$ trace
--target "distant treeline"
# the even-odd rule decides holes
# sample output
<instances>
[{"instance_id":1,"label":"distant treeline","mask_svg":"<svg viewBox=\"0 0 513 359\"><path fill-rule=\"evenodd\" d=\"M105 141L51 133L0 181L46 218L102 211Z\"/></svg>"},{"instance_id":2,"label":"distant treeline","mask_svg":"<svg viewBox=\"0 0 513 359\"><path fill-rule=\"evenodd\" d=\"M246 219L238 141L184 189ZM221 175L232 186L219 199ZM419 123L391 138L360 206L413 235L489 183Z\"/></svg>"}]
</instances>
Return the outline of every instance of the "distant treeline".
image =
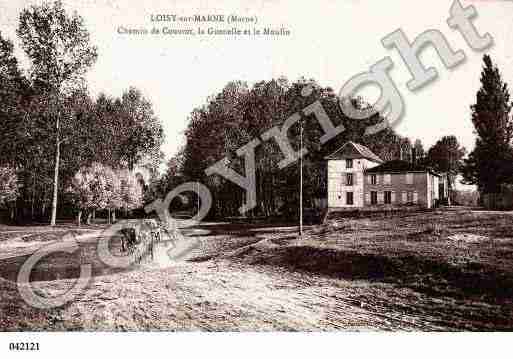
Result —
<instances>
[{"instance_id":1,"label":"distant treeline","mask_svg":"<svg viewBox=\"0 0 513 359\"><path fill-rule=\"evenodd\" d=\"M309 150L303 161L303 179L304 207L315 207L317 200L327 196L325 158L349 140L365 145L385 161L397 159L418 162L448 176L449 200L462 200L454 190L455 178L461 173L466 184L475 185L481 194L495 194L508 193L513 185L513 119L511 113L513 107L507 83L503 81L501 74L489 55L484 55L481 76L481 87L477 90L476 103L470 106L472 112L470 118L475 128L476 138L475 148L466 156L466 149L461 146L454 135L444 136L425 152L421 141L402 137L389 127L371 135L365 135L365 128L385 120L379 113L362 120L349 119L341 110L340 99L331 88L322 86L313 80L302 79L291 83L285 78L259 82L251 87L245 82L236 81L228 83L218 94L208 99L207 103L193 110L185 133L186 143L182 150L168 162L168 172L160 181L153 183L150 189L153 197L162 196L180 184L189 181L201 181L211 190L214 201L210 214L215 217L238 216L240 207L244 201L244 191L237 185L218 175L206 176L205 170L219 160L225 159L231 168L244 175L243 158L235 153L238 149L274 126L281 127L290 116L296 113L302 114L302 120L294 124L288 132L289 139L295 151L299 150L299 123L303 124L303 146ZM300 178L298 161L281 170L277 164L284 158L275 140L262 141L256 149L256 171L257 207L245 215L255 216L298 215ZM322 146L319 140L323 133L318 121L304 116L302 111L315 101L319 101L334 125L343 124L346 130ZM354 107L365 110L371 108L360 98L351 100ZM302 91L306 86L311 86L313 90L309 96L303 96ZM444 116L444 109L431 109L436 116Z\"/></svg>"},{"instance_id":2,"label":"distant treeline","mask_svg":"<svg viewBox=\"0 0 513 359\"><path fill-rule=\"evenodd\" d=\"M256 83L252 88L247 83L239 81L228 83L220 93L210 98L206 104L193 110L185 133L186 143L183 149L169 161L168 172L160 182L153 185L152 190L162 195L182 183L189 181L201 181L211 190L214 200L210 215L215 217L240 216L239 208L243 202L244 190L219 175L205 176L205 168L226 157L234 170L244 175L244 160L235 153L239 148L255 138L259 138L267 130L274 126L282 126L287 118L295 113L300 113L309 105L319 100L335 127L342 123L346 130L322 146L319 140L323 133L318 121L314 119L314 115L303 118L303 146L309 150L303 161L304 180L303 185L305 207L314 207L317 199L326 198L326 174L324 157L337 149L347 141L355 141L367 146L384 160L401 159L412 161L412 148L416 147L419 161L425 155L422 144L418 139L413 145L410 139L399 136L393 129L387 128L373 135L364 136L366 127L384 120L378 113L364 120L353 120L344 115L339 104L339 99L332 89L318 85L315 81L302 79L292 83L283 78ZM256 216L297 215L299 199L299 161L281 169L277 165L284 158L275 140L268 140L261 143L256 150L256 169L257 207L245 215ZM289 129L289 139L295 151L299 150L299 121ZM314 90L310 96L305 97L300 93L307 84ZM360 99L354 99L352 104L361 109L368 106Z\"/></svg>"},{"instance_id":3,"label":"distant treeline","mask_svg":"<svg viewBox=\"0 0 513 359\"><path fill-rule=\"evenodd\" d=\"M21 69L14 53L14 44L0 34L0 127L2 131L0 142L0 209L14 221L40 220L55 223L57 214L72 215L84 210L89 211L99 209L104 200L84 201L72 186L74 178L90 179L89 183L81 181L81 195L87 189L89 198L93 198L101 183L110 178L116 179L114 185L127 188L127 180L118 180L119 176L97 175L94 181L89 173L101 173L93 169L101 167L107 170L102 173L119 173L142 165L156 170L162 157L160 147L163 140L162 125L153 112L152 105L136 88L128 88L119 98L102 94L93 99L89 94L83 76L97 59L97 50L90 42L89 35L82 18L77 14L68 15L60 1L27 8L21 11L17 32L19 43L30 61L30 68ZM105 190L114 191L108 185ZM127 201L124 208L130 207ZM118 206L124 205L118 200Z\"/></svg>"}]
</instances>

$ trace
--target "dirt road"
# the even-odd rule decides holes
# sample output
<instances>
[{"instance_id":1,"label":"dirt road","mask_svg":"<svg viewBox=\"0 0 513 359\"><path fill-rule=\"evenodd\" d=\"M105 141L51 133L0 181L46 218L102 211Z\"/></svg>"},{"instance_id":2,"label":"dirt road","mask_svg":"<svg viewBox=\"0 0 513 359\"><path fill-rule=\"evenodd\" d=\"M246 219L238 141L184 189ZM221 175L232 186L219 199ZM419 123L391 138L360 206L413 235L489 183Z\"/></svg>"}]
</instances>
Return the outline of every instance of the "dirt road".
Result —
<instances>
[{"instance_id":1,"label":"dirt road","mask_svg":"<svg viewBox=\"0 0 513 359\"><path fill-rule=\"evenodd\" d=\"M503 330L513 329L513 225L510 217L499 213L488 214L452 211L448 213L435 212L374 219L334 220L322 226L308 227L304 239L297 239L295 227L285 226L213 224L200 226L189 233L201 241L201 247L186 261L164 268L147 268L142 270L95 277L89 289L71 304L49 311L38 311L21 303L14 283L1 281L0 327L5 330L25 329L36 330L204 330L212 331L283 330ZM72 279L35 283L41 292L51 296L70 287Z\"/></svg>"}]
</instances>

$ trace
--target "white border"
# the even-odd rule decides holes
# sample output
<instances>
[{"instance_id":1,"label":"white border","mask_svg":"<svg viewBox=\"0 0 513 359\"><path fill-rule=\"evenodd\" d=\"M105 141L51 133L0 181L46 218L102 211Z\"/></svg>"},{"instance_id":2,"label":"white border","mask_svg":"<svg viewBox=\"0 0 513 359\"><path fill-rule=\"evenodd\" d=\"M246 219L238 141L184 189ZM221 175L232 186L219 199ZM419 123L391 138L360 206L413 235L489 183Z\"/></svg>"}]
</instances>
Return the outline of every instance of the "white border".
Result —
<instances>
[{"instance_id":1,"label":"white border","mask_svg":"<svg viewBox=\"0 0 513 359\"><path fill-rule=\"evenodd\" d=\"M489 358L509 356L513 337L513 333L276 333L182 333L156 332L134 333L46 333L0 333L0 358L13 358L20 355L51 359L110 358L224 358L250 359L255 358L371 358L449 358ZM9 342L40 342L40 351L23 353L9 351Z\"/></svg>"}]
</instances>

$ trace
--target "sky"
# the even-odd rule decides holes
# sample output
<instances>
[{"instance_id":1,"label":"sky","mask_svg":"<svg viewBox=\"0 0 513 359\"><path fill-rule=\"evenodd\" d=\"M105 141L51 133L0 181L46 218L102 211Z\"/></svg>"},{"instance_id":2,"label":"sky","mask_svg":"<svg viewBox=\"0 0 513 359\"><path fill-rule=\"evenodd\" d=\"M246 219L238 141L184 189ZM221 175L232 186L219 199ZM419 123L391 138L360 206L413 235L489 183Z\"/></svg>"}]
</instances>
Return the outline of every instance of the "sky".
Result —
<instances>
[{"instance_id":1,"label":"sky","mask_svg":"<svg viewBox=\"0 0 513 359\"><path fill-rule=\"evenodd\" d=\"M459 32L450 29L446 23L452 1L438 0L421 1L401 0L350 0L305 2L260 0L232 1L170 1L65 0L67 10L75 10L84 18L93 43L98 47L99 59L86 76L92 96L102 92L119 97L130 85L139 88L152 103L156 114L163 122L166 139L163 149L169 159L184 143L183 132L187 126L189 113L223 88L231 80L242 80L250 83L284 76L293 81L301 77L314 78L323 86L329 86L338 91L347 80L370 67L385 56L390 56L395 64L390 73L402 96L406 107L405 115L396 130L402 135L421 139L427 149L443 136L454 134L467 149L473 148L475 137L470 117L470 105L475 102L475 94L478 89L483 54L470 49ZM464 50L466 62L451 70L445 68L432 48L427 48L420 54L424 63L438 69L438 79L414 93L405 87L410 75L396 50L384 49L380 39L399 28L412 40L427 29L437 29L445 35L454 50ZM217 14L256 17L258 24L240 24L241 28L285 27L291 35L278 37L186 36L161 35L149 36L118 34L119 27L136 29L167 26L174 28L196 28L198 24L170 23L153 23L150 15L174 14L183 16ZM513 84L513 2L501 0L460 1L463 6L474 5L479 13L474 23L480 33L491 33L495 44L487 51L498 65L506 81ZM11 1L0 1L0 32L14 41L19 57L23 56L15 33L21 9L41 1ZM371 103L379 93L376 89L366 92ZM230 28L229 24L209 24L202 27Z\"/></svg>"}]
</instances>

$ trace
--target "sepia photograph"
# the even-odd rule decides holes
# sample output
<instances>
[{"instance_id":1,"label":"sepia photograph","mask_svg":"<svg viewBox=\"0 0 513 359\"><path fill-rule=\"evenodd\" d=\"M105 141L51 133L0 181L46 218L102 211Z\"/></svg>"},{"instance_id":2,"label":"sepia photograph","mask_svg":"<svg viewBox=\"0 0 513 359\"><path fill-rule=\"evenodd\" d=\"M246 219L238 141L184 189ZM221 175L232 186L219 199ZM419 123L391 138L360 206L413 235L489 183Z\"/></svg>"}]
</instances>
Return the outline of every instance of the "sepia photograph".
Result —
<instances>
[{"instance_id":1,"label":"sepia photograph","mask_svg":"<svg viewBox=\"0 0 513 359\"><path fill-rule=\"evenodd\" d=\"M193 332L192 347L215 339L206 333L225 333L221 338L240 338L248 345L265 333L276 336L298 333L293 345L315 337L335 343L350 334L355 342L371 343L370 331L390 345L407 332L420 339L429 333L509 332L513 330L513 102L513 2L498 0L447 0L427 1L327 0L306 3L283 0L210 1L152 0L0 0L0 338L7 357L21 351L53 353L56 339L66 343L70 331L84 335L84 348L111 337L139 346L146 340L160 343ZM70 338L68 354L77 351L81 336Z\"/></svg>"}]
</instances>

